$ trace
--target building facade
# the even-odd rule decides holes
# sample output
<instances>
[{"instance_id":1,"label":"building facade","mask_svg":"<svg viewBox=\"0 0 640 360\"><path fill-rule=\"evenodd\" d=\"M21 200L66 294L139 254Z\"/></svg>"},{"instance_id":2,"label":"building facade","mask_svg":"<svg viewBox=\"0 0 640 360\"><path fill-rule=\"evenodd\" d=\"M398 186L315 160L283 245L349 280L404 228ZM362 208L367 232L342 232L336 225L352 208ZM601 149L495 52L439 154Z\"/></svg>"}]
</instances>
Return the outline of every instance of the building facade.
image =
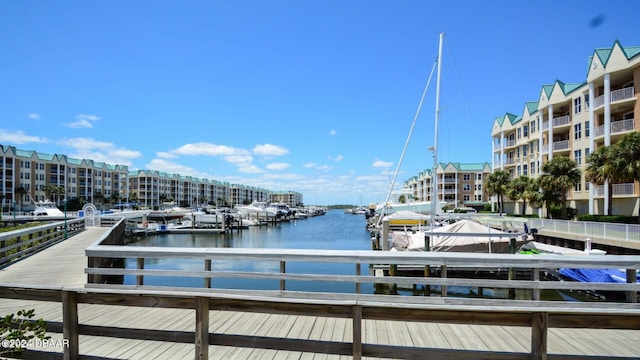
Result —
<instances>
[{"instance_id":1,"label":"building facade","mask_svg":"<svg viewBox=\"0 0 640 360\"><path fill-rule=\"evenodd\" d=\"M634 131L640 131L640 103L637 98L640 88L640 47L623 47L617 40L611 48L597 49L588 59L588 67L586 81L578 83L565 83L560 81L542 86L537 101L526 102L521 116L509 113L495 119L492 130L492 168L509 171L512 178L525 175L535 178L541 174L541 167L554 157L563 156L573 159L582 171L582 178L579 184L568 192L569 206L576 208L579 214L606 214L608 207L608 186L589 183L585 178L584 172L588 155L601 147L614 144L627 134ZM612 186L613 197L612 214L638 214L640 206L640 190L639 183L618 183ZM514 201L505 200L506 211L517 214L521 211ZM529 207L527 213L536 211Z\"/></svg>"},{"instance_id":2,"label":"building facade","mask_svg":"<svg viewBox=\"0 0 640 360\"><path fill-rule=\"evenodd\" d=\"M445 201L455 207L469 207L480 208L489 203L489 196L484 187L484 183L491 172L491 166L487 163L463 163L454 162L450 163L440 163L437 168L436 173L437 195L439 201ZM417 201L431 201L432 196L431 189L432 182L431 169L421 172L417 175L405 181L404 188L409 190L413 197Z\"/></svg>"},{"instance_id":3,"label":"building facade","mask_svg":"<svg viewBox=\"0 0 640 360\"><path fill-rule=\"evenodd\" d=\"M169 204L188 207L196 207L212 204L221 207L226 207L258 201L272 201L272 191L250 186L150 170L129 171L126 165L113 165L86 159L76 159L57 154L53 155L18 149L12 146L0 145L0 187L1 211L8 212L12 210L29 211L34 208L34 202L50 199L60 206L66 200L76 200L81 203L92 203L100 207L107 207L124 202L137 204L141 207L152 209L161 208ZM302 194L294 193L298 195L289 199L302 204Z\"/></svg>"}]
</instances>

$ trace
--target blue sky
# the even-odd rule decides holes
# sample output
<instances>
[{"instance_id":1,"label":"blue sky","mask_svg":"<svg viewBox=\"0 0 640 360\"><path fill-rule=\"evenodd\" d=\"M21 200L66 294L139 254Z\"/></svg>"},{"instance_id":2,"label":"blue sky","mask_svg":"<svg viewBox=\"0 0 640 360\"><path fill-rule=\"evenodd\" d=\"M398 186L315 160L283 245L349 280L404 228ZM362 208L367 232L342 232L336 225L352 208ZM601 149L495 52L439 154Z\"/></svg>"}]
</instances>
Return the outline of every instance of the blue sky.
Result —
<instances>
[{"instance_id":1,"label":"blue sky","mask_svg":"<svg viewBox=\"0 0 640 360\"><path fill-rule=\"evenodd\" d=\"M640 2L634 0L602 1L402 1L356 0L344 1L63 1L0 1L0 144L129 166L131 170L148 169L302 193L306 204L367 203L384 201L438 50L438 32L446 32L442 63L438 161L443 162L491 162L491 128L495 117L509 112L521 115L525 102L537 100L541 86L559 80L569 83L586 81L587 59L596 48L611 47L616 39L624 46L640 46L640 36L636 25ZM435 78L430 85L398 176L398 184L432 165L431 153L426 149L434 143Z\"/></svg>"}]
</instances>

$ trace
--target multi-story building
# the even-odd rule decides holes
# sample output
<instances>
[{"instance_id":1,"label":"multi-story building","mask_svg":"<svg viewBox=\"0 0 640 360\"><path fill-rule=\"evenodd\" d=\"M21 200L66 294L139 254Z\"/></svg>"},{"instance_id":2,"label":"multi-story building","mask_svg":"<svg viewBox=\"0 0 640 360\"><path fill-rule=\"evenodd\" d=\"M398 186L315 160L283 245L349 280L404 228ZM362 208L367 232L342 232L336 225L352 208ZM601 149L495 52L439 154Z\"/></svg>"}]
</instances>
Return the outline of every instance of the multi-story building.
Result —
<instances>
[{"instance_id":1,"label":"multi-story building","mask_svg":"<svg viewBox=\"0 0 640 360\"><path fill-rule=\"evenodd\" d=\"M437 168L436 172L437 176L437 195L439 201L444 201L451 204L456 207L467 207L482 208L485 204L489 203L489 196L485 190L483 185L486 179L492 170L488 163L456 163L440 163ZM405 181L404 188L410 190L413 198L417 201L431 201L432 170L428 169L421 172L417 175Z\"/></svg>"},{"instance_id":2,"label":"multi-story building","mask_svg":"<svg viewBox=\"0 0 640 360\"><path fill-rule=\"evenodd\" d=\"M568 193L569 206L576 208L579 213L606 214L608 206L608 186L596 185L585 180L584 172L588 155L600 147L614 144L623 136L631 132L640 130L640 102L637 95L640 90L640 47L623 47L617 40L611 48L596 49L589 59L586 81L578 83L565 83L560 81L542 86L538 100L525 103L522 115L507 114L495 119L492 131L492 168L506 170L514 177L525 175L536 178L540 175L542 165L556 156L565 156L575 160L582 172L582 178L579 184ZM638 214L640 206L640 190L639 183L629 183L613 184L612 214ZM513 202L506 201L506 212L519 213L519 207Z\"/></svg>"},{"instance_id":3,"label":"multi-story building","mask_svg":"<svg viewBox=\"0 0 640 360\"><path fill-rule=\"evenodd\" d=\"M0 145L0 187L1 211L7 212L13 209L28 211L34 209L33 201L41 201L46 197L60 205L66 200L77 200L82 203L93 203L99 206L124 202L136 202L139 206L152 209L160 208L169 203L181 206L197 207L207 204L214 204L218 206L232 206L258 201L272 201L272 192L266 189L208 179L148 170L129 171L127 166L102 163L91 160L70 158L65 155L52 155L18 149L12 146ZM287 199L294 201L293 205L302 203L302 195L294 192L287 192L296 196Z\"/></svg>"},{"instance_id":4,"label":"multi-story building","mask_svg":"<svg viewBox=\"0 0 640 360\"><path fill-rule=\"evenodd\" d=\"M293 191L276 191L271 193L270 197L272 202L277 203L284 203L291 207L298 207L303 205L303 197L301 193Z\"/></svg>"}]
</instances>

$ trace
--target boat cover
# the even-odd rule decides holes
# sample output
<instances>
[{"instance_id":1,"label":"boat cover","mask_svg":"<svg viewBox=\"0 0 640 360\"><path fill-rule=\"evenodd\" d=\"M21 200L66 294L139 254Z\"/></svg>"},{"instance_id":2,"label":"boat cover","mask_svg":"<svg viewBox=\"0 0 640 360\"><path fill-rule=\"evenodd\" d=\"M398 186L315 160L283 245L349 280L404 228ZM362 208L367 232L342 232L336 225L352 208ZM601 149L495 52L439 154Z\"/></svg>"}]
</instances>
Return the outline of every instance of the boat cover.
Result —
<instances>
[{"instance_id":1,"label":"boat cover","mask_svg":"<svg viewBox=\"0 0 640 360\"><path fill-rule=\"evenodd\" d=\"M579 269L561 268L558 272L563 276L571 280L581 282L592 282L615 283L626 283L626 271L621 269L595 269L583 268ZM640 273L636 273L636 282L640 282Z\"/></svg>"}]
</instances>

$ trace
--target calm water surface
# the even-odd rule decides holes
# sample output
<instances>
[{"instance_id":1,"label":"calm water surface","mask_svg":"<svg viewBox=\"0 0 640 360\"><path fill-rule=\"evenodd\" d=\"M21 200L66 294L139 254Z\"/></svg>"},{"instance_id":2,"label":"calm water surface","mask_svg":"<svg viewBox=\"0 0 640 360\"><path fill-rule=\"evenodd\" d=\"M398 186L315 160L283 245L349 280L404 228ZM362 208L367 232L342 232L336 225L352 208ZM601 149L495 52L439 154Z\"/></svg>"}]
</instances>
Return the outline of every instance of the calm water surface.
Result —
<instances>
[{"instance_id":1,"label":"calm water surface","mask_svg":"<svg viewBox=\"0 0 640 360\"><path fill-rule=\"evenodd\" d=\"M251 227L240 232L234 232L227 234L162 234L145 237L128 245L143 246L174 247L256 248L309 249L354 250L371 250L370 234L366 228L366 218L362 215L345 214L343 210L330 210L326 215L280 223L274 226ZM294 263L287 262L287 273L306 273L355 274L355 264L338 264ZM244 279L216 279L212 279L212 287L236 289L274 290L279 288L279 281ZM236 262L214 261L212 267L214 271L279 271L279 262ZM145 259L145 269L165 269L204 270L203 260L172 259ZM353 292L356 286L350 283L330 283L287 281L287 290L315 291ZM149 285L203 287L203 278L185 278L145 276L145 284ZM362 293L373 293L373 285L362 284ZM126 268L136 268L136 259L127 259ZM135 284L135 276L125 276L124 284ZM368 270L363 266L363 274Z\"/></svg>"}]
</instances>

